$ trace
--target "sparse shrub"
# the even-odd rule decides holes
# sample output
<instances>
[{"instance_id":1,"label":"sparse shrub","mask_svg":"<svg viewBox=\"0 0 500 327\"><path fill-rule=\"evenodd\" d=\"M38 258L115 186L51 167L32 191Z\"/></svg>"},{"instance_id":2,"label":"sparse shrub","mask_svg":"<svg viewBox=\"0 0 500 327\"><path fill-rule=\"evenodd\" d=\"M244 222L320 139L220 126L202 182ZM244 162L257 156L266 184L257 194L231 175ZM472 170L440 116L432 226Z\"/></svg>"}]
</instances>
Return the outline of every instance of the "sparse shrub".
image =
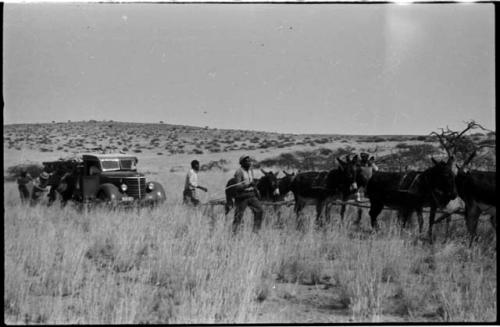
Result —
<instances>
[{"instance_id":1,"label":"sparse shrub","mask_svg":"<svg viewBox=\"0 0 500 327\"><path fill-rule=\"evenodd\" d=\"M416 139L418 141L427 141L428 137L429 136L417 136Z\"/></svg>"},{"instance_id":2,"label":"sparse shrub","mask_svg":"<svg viewBox=\"0 0 500 327\"><path fill-rule=\"evenodd\" d=\"M224 159L220 159L216 161L210 161L210 162L206 164L202 164L200 168L201 171L207 171L215 169L224 170L226 165L228 164L228 161Z\"/></svg>"}]
</instances>

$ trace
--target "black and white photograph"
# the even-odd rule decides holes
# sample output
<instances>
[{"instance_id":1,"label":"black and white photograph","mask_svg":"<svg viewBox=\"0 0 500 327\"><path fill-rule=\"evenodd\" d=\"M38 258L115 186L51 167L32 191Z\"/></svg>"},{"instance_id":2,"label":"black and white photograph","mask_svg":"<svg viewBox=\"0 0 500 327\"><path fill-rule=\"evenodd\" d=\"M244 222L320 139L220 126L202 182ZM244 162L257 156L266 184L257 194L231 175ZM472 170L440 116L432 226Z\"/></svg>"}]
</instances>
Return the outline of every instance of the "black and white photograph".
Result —
<instances>
[{"instance_id":1,"label":"black and white photograph","mask_svg":"<svg viewBox=\"0 0 500 327\"><path fill-rule=\"evenodd\" d=\"M7 2L3 6L4 324L265 324L442 324L498 322L497 304L495 6L489 2L247 2Z\"/></svg>"}]
</instances>

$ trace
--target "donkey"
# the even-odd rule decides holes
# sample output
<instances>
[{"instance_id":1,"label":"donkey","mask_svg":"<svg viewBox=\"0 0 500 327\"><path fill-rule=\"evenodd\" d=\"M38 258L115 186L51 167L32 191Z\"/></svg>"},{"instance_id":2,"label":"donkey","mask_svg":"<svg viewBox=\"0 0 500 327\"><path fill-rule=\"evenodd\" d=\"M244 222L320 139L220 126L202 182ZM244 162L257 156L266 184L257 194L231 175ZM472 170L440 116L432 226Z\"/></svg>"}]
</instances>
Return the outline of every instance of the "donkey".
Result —
<instances>
[{"instance_id":1,"label":"donkey","mask_svg":"<svg viewBox=\"0 0 500 327\"><path fill-rule=\"evenodd\" d=\"M273 204L272 208L277 217L277 226L283 226L283 222L281 218L281 206L278 202L284 201L287 195L291 190L291 183L295 177L295 173L289 173L283 170L284 177L276 179L277 181L279 192L273 192L271 195L269 190L274 189L274 186L270 188L268 187L267 195L263 189L265 189L264 185L258 184L259 190L261 197L260 199L264 201L277 203L277 204ZM276 177L278 176L279 172L277 172L273 175ZM270 173L263 172L265 175Z\"/></svg>"},{"instance_id":2,"label":"donkey","mask_svg":"<svg viewBox=\"0 0 500 327\"><path fill-rule=\"evenodd\" d=\"M295 206L294 208L300 228L300 214L306 204L316 204L316 222L320 227L322 224L321 215L324 210L327 203L337 198L341 198L345 201L349 196L357 190L356 177L356 168L357 158L352 160L346 155L346 161L336 158L339 164L338 168L329 171L317 172L303 172L296 175L291 182L290 188L294 195L295 201ZM325 212L327 223L330 218L329 212Z\"/></svg>"},{"instance_id":3,"label":"donkey","mask_svg":"<svg viewBox=\"0 0 500 327\"><path fill-rule=\"evenodd\" d=\"M459 196L465 204L465 216L466 226L470 236L469 248L476 237L476 233L479 217L483 213L488 214L492 225L496 233L496 172L492 171L483 171L469 170L466 167L476 155L475 150L470 157L464 162L462 166L457 166L458 172L455 180ZM451 215L451 213L444 213L438 220L446 219L446 236L448 236L448 232Z\"/></svg>"},{"instance_id":4,"label":"donkey","mask_svg":"<svg viewBox=\"0 0 500 327\"><path fill-rule=\"evenodd\" d=\"M274 202L279 201L280 191L279 186L279 182L278 178L279 172L274 173L271 171L268 172L262 169L261 170L264 176L262 178L258 179L256 183L256 187L258 191L259 199L263 201L270 201Z\"/></svg>"},{"instance_id":5,"label":"donkey","mask_svg":"<svg viewBox=\"0 0 500 327\"><path fill-rule=\"evenodd\" d=\"M465 204L465 218L467 229L470 235L470 240L469 245L470 247L476 237L476 233L479 217L481 213L489 214L491 223L496 232L496 172L470 171L459 170L456 180L458 194Z\"/></svg>"},{"instance_id":6,"label":"donkey","mask_svg":"<svg viewBox=\"0 0 500 327\"><path fill-rule=\"evenodd\" d=\"M403 227L405 226L412 212L416 211L419 218L419 231L422 231L423 222L422 213L423 207L431 207L429 219L429 238L432 243L432 228L437 208L443 207L450 201L457 197L457 191L455 181L456 170L454 164L454 158L450 157L447 162L442 161L438 162L432 157L433 166L421 172L412 172L407 174L391 172L378 172L368 181L367 188L367 195L371 203L369 212L372 228L378 229L377 218L384 206L395 208L399 210L403 217Z\"/></svg>"},{"instance_id":7,"label":"donkey","mask_svg":"<svg viewBox=\"0 0 500 327\"><path fill-rule=\"evenodd\" d=\"M257 196L259 199L276 201L280 193L279 190L278 181L277 177L278 173L269 172L261 171L264 175L261 179L254 179L256 187L257 192ZM225 212L226 216L234 206L234 201L236 194L236 189L232 186L236 185L235 183L235 179L233 176L226 184L225 195L226 195Z\"/></svg>"},{"instance_id":8,"label":"donkey","mask_svg":"<svg viewBox=\"0 0 500 327\"><path fill-rule=\"evenodd\" d=\"M375 159L373 156L368 159L368 157L365 153L361 153L361 157L362 159L360 163L356 164L356 182L358 189L356 193L356 200L359 201L360 199L360 191L365 192L368 182L376 171L378 171L378 168L375 163ZM345 216L346 206L345 201L341 206L341 212L340 210L341 218L342 222ZM359 224L362 214L362 208L358 208L358 217L354 224Z\"/></svg>"}]
</instances>

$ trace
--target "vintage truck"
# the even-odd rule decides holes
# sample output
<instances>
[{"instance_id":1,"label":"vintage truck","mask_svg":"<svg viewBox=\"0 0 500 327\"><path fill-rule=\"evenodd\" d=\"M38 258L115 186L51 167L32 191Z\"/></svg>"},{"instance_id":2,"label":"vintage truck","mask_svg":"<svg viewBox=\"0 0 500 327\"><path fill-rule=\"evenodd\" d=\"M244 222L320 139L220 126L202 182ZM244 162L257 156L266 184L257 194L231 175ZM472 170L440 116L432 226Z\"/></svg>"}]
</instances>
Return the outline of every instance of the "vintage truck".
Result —
<instances>
[{"instance_id":1,"label":"vintage truck","mask_svg":"<svg viewBox=\"0 0 500 327\"><path fill-rule=\"evenodd\" d=\"M147 181L145 175L137 171L138 158L132 155L124 154L102 154L86 153L71 159L46 162L43 162L44 169L52 175L49 184L52 188L49 198L55 198L55 192L60 194L64 203L70 200L83 203L105 203L113 205L154 205L164 202L166 198L165 190L160 183L153 181Z\"/></svg>"}]
</instances>

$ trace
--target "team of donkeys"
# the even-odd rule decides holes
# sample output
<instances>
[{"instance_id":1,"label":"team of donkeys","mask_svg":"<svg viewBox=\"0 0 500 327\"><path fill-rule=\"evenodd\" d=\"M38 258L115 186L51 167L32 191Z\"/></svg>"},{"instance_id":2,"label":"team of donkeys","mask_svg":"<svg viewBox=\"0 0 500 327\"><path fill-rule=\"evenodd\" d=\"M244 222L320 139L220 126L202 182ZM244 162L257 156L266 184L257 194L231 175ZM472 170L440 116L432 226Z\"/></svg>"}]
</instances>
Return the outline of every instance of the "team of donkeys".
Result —
<instances>
[{"instance_id":1,"label":"team of donkeys","mask_svg":"<svg viewBox=\"0 0 500 327\"><path fill-rule=\"evenodd\" d=\"M340 216L342 222L347 208L345 203L362 189L370 202L369 214L373 230L379 229L377 218L385 206L398 211L403 227L407 224L412 214L416 213L418 218L419 232L422 232L423 222L423 208L430 208L429 219L428 238L432 243L432 231L435 220L437 209L446 207L448 203L459 196L465 202L465 219L470 238L470 245L475 238L479 217L482 212L490 215L491 222L496 232L496 172L468 171L465 167L473 155L459 168L452 156L446 161L438 161L431 157L431 165L423 171L395 172L378 171L373 158L360 160L356 154L354 157L346 156L345 160L337 158L338 166L330 171L310 171L291 174L284 171L285 177L278 178L279 172L261 170L264 176L255 183L262 201L276 202L283 201L287 193L292 192L295 200L294 210L297 216L297 227L302 226L301 212L306 205L311 204L316 205L316 225L321 226L330 219L330 204L337 199L342 201ZM231 210L234 195L229 187L226 191L226 214ZM360 221L362 212L359 208L356 223Z\"/></svg>"}]
</instances>

